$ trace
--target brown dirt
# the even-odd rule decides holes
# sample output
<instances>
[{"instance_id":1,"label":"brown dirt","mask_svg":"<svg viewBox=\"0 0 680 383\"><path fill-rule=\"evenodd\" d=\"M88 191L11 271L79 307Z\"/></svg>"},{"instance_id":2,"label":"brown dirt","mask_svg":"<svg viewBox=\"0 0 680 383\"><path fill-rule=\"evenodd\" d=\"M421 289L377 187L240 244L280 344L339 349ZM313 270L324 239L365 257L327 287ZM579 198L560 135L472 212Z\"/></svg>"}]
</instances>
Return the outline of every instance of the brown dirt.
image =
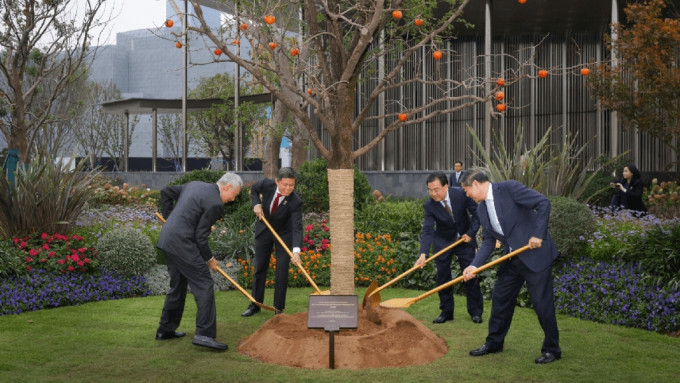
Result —
<instances>
[{"instance_id":1,"label":"brown dirt","mask_svg":"<svg viewBox=\"0 0 680 383\"><path fill-rule=\"evenodd\" d=\"M419 321L401 309L386 309L379 306L367 312L359 305L357 329L342 329L335 334L335 368L356 369L387 367L397 367L428 364L447 353L448 347L444 340L436 335ZM241 341L237 347L238 352L266 363L313 369L329 368L329 334L322 329L307 329L307 312L290 315L286 314L275 315L254 333Z\"/></svg>"}]
</instances>

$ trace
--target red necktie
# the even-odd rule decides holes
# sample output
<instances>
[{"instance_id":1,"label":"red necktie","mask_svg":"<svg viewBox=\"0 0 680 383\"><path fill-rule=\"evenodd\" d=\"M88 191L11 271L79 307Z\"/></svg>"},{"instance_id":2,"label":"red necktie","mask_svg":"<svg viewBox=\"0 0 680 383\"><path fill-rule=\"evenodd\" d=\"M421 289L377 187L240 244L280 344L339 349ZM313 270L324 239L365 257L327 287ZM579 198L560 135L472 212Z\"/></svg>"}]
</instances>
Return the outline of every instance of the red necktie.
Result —
<instances>
[{"instance_id":1,"label":"red necktie","mask_svg":"<svg viewBox=\"0 0 680 383\"><path fill-rule=\"evenodd\" d=\"M277 193L271 209L270 215L273 215L277 208L279 204L279 199L282 195L279 193Z\"/></svg>"}]
</instances>

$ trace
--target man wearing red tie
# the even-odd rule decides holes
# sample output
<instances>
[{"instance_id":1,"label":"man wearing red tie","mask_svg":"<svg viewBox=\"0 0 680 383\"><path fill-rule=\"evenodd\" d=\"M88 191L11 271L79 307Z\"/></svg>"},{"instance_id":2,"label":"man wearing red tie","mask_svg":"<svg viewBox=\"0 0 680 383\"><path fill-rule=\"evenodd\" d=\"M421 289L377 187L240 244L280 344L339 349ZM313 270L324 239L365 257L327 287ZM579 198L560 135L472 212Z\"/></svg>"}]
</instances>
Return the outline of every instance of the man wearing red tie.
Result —
<instances>
[{"instance_id":1,"label":"man wearing red tie","mask_svg":"<svg viewBox=\"0 0 680 383\"><path fill-rule=\"evenodd\" d=\"M253 206L253 211L258 218L264 216L284 242L288 248L292 248L294 264L300 264L299 254L302 241L302 202L299 196L294 191L297 175L291 167L285 167L280 169L275 180L267 178L257 182L251 186L251 199ZM273 246L276 250L276 260L277 264L275 278L274 307L281 311L285 309L285 304L290 258L286 251L276 240L273 234L262 221L258 220L255 227L255 238L256 242L254 260L254 269L252 295L256 301L263 303L267 273ZM250 304L248 308L243 312L241 316L251 316L261 310L256 304Z\"/></svg>"}]
</instances>

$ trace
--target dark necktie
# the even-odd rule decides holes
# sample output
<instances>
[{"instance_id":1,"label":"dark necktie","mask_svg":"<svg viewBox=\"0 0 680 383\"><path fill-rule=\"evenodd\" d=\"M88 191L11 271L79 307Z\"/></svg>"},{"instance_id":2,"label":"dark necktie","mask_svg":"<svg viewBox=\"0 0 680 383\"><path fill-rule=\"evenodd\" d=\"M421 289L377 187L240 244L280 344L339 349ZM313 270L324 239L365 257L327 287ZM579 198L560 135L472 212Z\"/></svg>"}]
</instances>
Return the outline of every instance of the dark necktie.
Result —
<instances>
[{"instance_id":1,"label":"dark necktie","mask_svg":"<svg viewBox=\"0 0 680 383\"><path fill-rule=\"evenodd\" d=\"M279 199L282 195L279 193L277 193L271 209L270 215L273 215L275 211L276 211L279 204Z\"/></svg>"},{"instance_id":2,"label":"dark necktie","mask_svg":"<svg viewBox=\"0 0 680 383\"><path fill-rule=\"evenodd\" d=\"M443 200L444 206L445 208L448 213L451 217L455 221L452 211L449 206L446 200L446 199Z\"/></svg>"}]
</instances>

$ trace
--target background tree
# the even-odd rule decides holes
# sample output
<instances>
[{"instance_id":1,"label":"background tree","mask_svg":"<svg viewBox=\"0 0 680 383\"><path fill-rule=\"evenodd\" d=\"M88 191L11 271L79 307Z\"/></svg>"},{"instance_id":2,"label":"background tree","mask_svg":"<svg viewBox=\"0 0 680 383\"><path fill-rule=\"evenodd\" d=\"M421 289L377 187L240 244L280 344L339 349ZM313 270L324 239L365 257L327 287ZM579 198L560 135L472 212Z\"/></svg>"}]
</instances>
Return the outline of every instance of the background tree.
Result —
<instances>
[{"instance_id":1,"label":"background tree","mask_svg":"<svg viewBox=\"0 0 680 383\"><path fill-rule=\"evenodd\" d=\"M354 294L353 215L353 164L355 159L372 149L391 132L407 124L418 124L444 113L450 113L490 99L495 89L495 79L476 78L463 74L471 68L461 68L461 73L448 77L438 66L445 53L445 40L454 36L454 22L459 19L468 0L425 2L418 0L305 0L301 1L261 0L235 2L239 8L235 9L232 2L224 2L224 11L237 17L227 17L225 25L219 31L211 30L204 21L199 1L191 0L201 27L189 27L190 32L202 33L231 60L239 64L283 103L309 134L309 140L328 162L332 253L331 290L334 294ZM366 145L357 145L355 135L363 123L384 121L384 126ZM425 85L437 87L437 92L427 98L405 100L394 90ZM245 40L254 51L262 47L270 50L272 57L246 52L243 56L235 53L233 41L245 47ZM508 85L527 76L519 64L505 76ZM374 114L378 100L384 100L385 110ZM359 84L368 80L371 84L359 92ZM436 70L426 70L424 63L433 64ZM279 57L291 65L278 65ZM290 42L290 36L298 34L294 44ZM320 122L321 130L316 130L315 119ZM356 102L360 97L363 101L359 109ZM276 81L270 80L270 74L275 74ZM378 63L390 64L381 67Z\"/></svg>"},{"instance_id":2,"label":"background tree","mask_svg":"<svg viewBox=\"0 0 680 383\"><path fill-rule=\"evenodd\" d=\"M166 114L159 116L158 135L162 149L162 157L173 162L176 171L182 171L181 167L182 149L183 142L182 131L182 116L179 114ZM188 148L190 148L194 145L194 141L190 135L187 139ZM187 122L187 131L191 131L191 122L188 117ZM190 116L194 113L188 115Z\"/></svg>"},{"instance_id":3,"label":"background tree","mask_svg":"<svg viewBox=\"0 0 680 383\"><path fill-rule=\"evenodd\" d=\"M613 60L599 64L593 76L589 79L590 83L603 107L618 111L623 117L625 127L638 129L658 138L676 153L676 162L680 164L680 71L678 59L678 49L680 49L680 21L677 14L670 17L664 15L667 4L667 0L652 0L640 3L631 3L624 9L628 22L614 25L612 34L605 37L618 63L612 66Z\"/></svg>"},{"instance_id":4,"label":"background tree","mask_svg":"<svg viewBox=\"0 0 680 383\"><path fill-rule=\"evenodd\" d=\"M75 1L69 0L54 1L32 0L0 0L0 14L2 18L0 25L0 114L7 118L0 118L0 131L4 135L9 147L18 149L21 163L29 163L31 155L31 145L42 126L62 118L51 114L52 105L67 87L86 74L85 68L97 50L90 48L92 44L92 28L102 21L99 17L104 0L90 0L83 5L87 8L78 12Z\"/></svg>"},{"instance_id":5,"label":"background tree","mask_svg":"<svg viewBox=\"0 0 680 383\"><path fill-rule=\"evenodd\" d=\"M208 98L220 98L228 101L223 104L215 104L207 111L191 113L189 133L193 138L194 144L206 155L213 157L220 156L229 163L234 163L233 153L235 126L236 117L244 128L244 147L248 146L252 137L260 126L265 123L264 107L248 102L239 103L238 109L234 110L234 82L233 77L226 73L207 78L203 78L189 96L193 98L203 99ZM248 95L264 93L263 87L251 84L242 86L240 90L240 95Z\"/></svg>"}]
</instances>

